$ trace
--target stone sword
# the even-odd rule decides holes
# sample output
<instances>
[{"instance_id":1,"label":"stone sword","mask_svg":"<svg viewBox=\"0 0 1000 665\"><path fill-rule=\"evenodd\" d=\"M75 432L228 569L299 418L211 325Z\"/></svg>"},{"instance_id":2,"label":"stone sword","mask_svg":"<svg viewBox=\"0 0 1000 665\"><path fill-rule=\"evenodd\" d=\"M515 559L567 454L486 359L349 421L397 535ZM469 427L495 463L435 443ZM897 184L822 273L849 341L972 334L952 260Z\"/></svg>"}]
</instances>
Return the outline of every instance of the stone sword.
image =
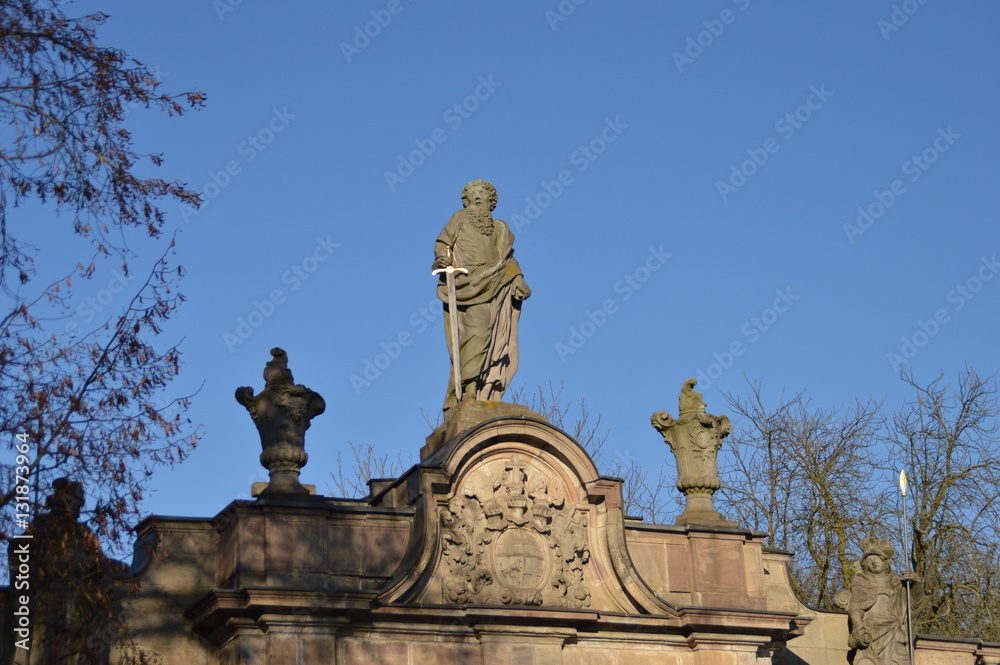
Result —
<instances>
[{"instance_id":1,"label":"stone sword","mask_svg":"<svg viewBox=\"0 0 1000 665\"><path fill-rule=\"evenodd\" d=\"M450 329L452 345L453 378L457 402L460 403L462 399L461 372L457 310L457 299L454 273L459 272L468 274L468 270L464 268L457 268L453 266L433 270L431 275L445 274L448 296L449 310L451 314Z\"/></svg>"}]
</instances>

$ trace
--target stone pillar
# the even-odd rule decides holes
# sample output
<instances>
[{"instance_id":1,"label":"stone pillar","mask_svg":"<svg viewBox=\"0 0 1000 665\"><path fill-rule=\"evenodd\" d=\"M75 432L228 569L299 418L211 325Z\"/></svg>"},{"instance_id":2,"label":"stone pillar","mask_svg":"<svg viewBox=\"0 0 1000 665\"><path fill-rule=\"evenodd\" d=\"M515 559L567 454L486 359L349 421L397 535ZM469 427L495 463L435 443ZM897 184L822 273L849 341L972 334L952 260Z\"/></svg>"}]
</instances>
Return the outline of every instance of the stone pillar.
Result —
<instances>
[{"instance_id":1,"label":"stone pillar","mask_svg":"<svg viewBox=\"0 0 1000 665\"><path fill-rule=\"evenodd\" d=\"M651 418L652 426L658 430L675 455L678 473L677 488L685 495L686 503L685 509L676 519L676 525L696 525L739 526L734 522L727 521L714 509L713 494L721 485L717 470L717 452L726 436L731 432L731 424L727 416L714 416L706 413L706 407L701 394L695 391L696 379L688 379L683 385L679 400L679 417L675 420L665 411L654 413Z\"/></svg>"},{"instance_id":2,"label":"stone pillar","mask_svg":"<svg viewBox=\"0 0 1000 665\"><path fill-rule=\"evenodd\" d=\"M275 347L271 352L273 359L267 363L263 374L266 384L263 391L255 397L251 387L239 387L235 394L236 400L247 408L258 430L263 450L260 456L260 462L269 472L270 481L267 487L261 492L261 496L280 494L310 494L299 480L300 469L308 462L308 456L304 449L304 436L312 418L323 413L325 409L325 402L320 395L302 385L295 385L292 374L287 365L288 361L286 351Z\"/></svg>"}]
</instances>

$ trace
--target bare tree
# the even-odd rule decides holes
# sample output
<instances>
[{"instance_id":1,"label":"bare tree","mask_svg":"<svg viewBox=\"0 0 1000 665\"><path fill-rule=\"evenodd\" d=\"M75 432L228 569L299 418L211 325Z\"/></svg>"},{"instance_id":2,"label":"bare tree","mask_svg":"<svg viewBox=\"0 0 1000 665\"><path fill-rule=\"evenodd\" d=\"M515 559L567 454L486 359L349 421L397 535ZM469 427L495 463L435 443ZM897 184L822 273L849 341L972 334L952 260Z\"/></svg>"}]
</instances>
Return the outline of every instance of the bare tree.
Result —
<instances>
[{"instance_id":1,"label":"bare tree","mask_svg":"<svg viewBox=\"0 0 1000 665\"><path fill-rule=\"evenodd\" d=\"M107 17L101 13L72 19L62 12L63 0L0 0L0 121L6 129L0 141L0 344L0 444L7 452L0 461L0 544L43 512L42 497L59 477L82 483L92 504L83 516L104 544L124 551L148 479L156 467L181 460L195 444L198 434L185 417L187 398L163 398L164 387L178 374L180 363L176 344L157 343L156 335L182 300L175 285L184 271L172 263L173 242L160 201L164 199L197 205L200 197L182 184L140 175L150 165L161 165L161 155L137 153L124 122L132 106L154 106L172 116L201 105L203 96L194 92L173 96L158 92L159 82L149 68L119 50L98 44L97 30ZM115 268L128 284L136 257L129 245L147 238L161 238L161 255L139 272L138 286L101 317L92 309L84 325L73 315L73 291L97 275ZM77 235L89 241L91 249L57 271L58 278L39 276L33 260L50 246L29 246L15 230L29 223L39 225L39 212L27 203L45 203L53 218L40 222L54 243ZM109 596L84 617L95 626L122 625ZM68 219L61 233L56 221ZM35 219L23 219L29 208Z\"/></svg>"},{"instance_id":2,"label":"bare tree","mask_svg":"<svg viewBox=\"0 0 1000 665\"><path fill-rule=\"evenodd\" d=\"M881 423L878 403L871 399L831 410L813 408L803 392L788 399L782 394L773 407L766 404L760 383L750 384L747 395L725 394L737 426L722 452L723 486L719 504L723 512L736 517L745 526L768 531L768 545L801 554L793 562L793 583L801 598L818 607L834 607L833 596L850 582L854 551L860 538L868 534L879 512L885 509L886 496L877 484L878 461L873 445Z\"/></svg>"},{"instance_id":3,"label":"bare tree","mask_svg":"<svg viewBox=\"0 0 1000 665\"><path fill-rule=\"evenodd\" d=\"M609 469L604 470L608 475L622 479L623 507L626 516L637 517L654 524L664 524L684 509L684 497L676 488L677 475L672 465L665 461L653 466L630 455L616 456Z\"/></svg>"},{"instance_id":4,"label":"bare tree","mask_svg":"<svg viewBox=\"0 0 1000 665\"><path fill-rule=\"evenodd\" d=\"M1000 439L997 419L1000 412L994 378L983 379L971 368L961 374L956 389L945 385L942 374L925 386L918 383L910 373L901 378L915 390L915 397L893 413L885 440L892 460L909 472L911 497L912 568L924 581L926 608L919 618L919 631L939 634L973 636L991 640L1000 639L1000 548Z\"/></svg>"},{"instance_id":5,"label":"bare tree","mask_svg":"<svg viewBox=\"0 0 1000 665\"><path fill-rule=\"evenodd\" d=\"M137 175L146 159L158 166L161 156L137 154L124 123L130 105L154 105L172 115L203 103L199 93L170 96L157 92L158 82L150 69L118 50L98 45L96 31L107 17L101 14L69 19L62 13L60 0L0 0L0 119L8 129L0 143L0 288L5 298L0 316L0 419L4 447L12 449L19 437L31 444L30 463L17 474L13 454L5 456L0 477L0 509L12 504L17 477L30 477L35 488L47 488L55 478L65 476L82 482L95 504L88 512L89 520L106 542L120 544L135 518L146 480L157 465L182 460L198 438L183 416L188 400L162 398L162 391L179 370L178 346L153 342L163 324L182 301L175 284L184 270L170 263L174 243L167 237L162 255L150 265L146 279L103 321L92 312L86 328L71 316L73 281L85 281L112 264L131 280L129 238L162 235L166 218L158 203L163 197L197 205L199 197L183 185ZM91 241L94 255L68 265L59 279L37 286L33 260L38 250L18 240L13 231L18 205L31 199L47 203L72 220L63 237L79 235ZM0 543L16 528L9 510L2 511ZM40 508L35 490L31 512Z\"/></svg>"},{"instance_id":6,"label":"bare tree","mask_svg":"<svg viewBox=\"0 0 1000 665\"><path fill-rule=\"evenodd\" d=\"M656 523L661 522L680 509L682 501L675 488L675 479L668 465L664 464L654 468L627 453L619 453L609 460L604 460L604 449L612 431L601 427L602 416L592 411L585 398L574 401L564 395L565 386L561 383L557 386L550 382L547 386L538 386L530 393L521 387L507 393L511 401L527 406L573 437L589 454L601 473L622 480L623 508L626 515L637 517Z\"/></svg>"},{"instance_id":7,"label":"bare tree","mask_svg":"<svg viewBox=\"0 0 1000 665\"><path fill-rule=\"evenodd\" d=\"M940 376L924 386L908 374L901 377L914 391L915 397L895 410L887 423L879 414L880 405L871 399L836 410L812 409L803 392L791 398L780 397L773 406L765 402L760 384L751 385L746 396L726 395L734 414L735 434L723 449L723 489L720 506L747 526L769 531L769 545L799 553L793 561L793 583L803 600L820 607L835 607L834 593L850 583L851 569L862 536L875 535L891 539L903 554L901 568L914 570L924 581L926 607L918 619L919 632L1000 640L1000 439L997 419L1000 411L994 382L966 369L954 390ZM899 468L906 468L910 482L909 528L905 538L900 532L901 508L895 480Z\"/></svg>"},{"instance_id":8,"label":"bare tree","mask_svg":"<svg viewBox=\"0 0 1000 665\"><path fill-rule=\"evenodd\" d=\"M561 382L557 388L551 381L546 387L537 386L533 392L528 392L523 386L510 391L506 395L509 401L527 406L570 435L586 450L596 464L601 460L604 446L610 434L610 429L601 429L601 414L593 414L584 398L574 402L564 396L564 386Z\"/></svg>"},{"instance_id":9,"label":"bare tree","mask_svg":"<svg viewBox=\"0 0 1000 665\"><path fill-rule=\"evenodd\" d=\"M363 497L369 493L368 481L376 477L385 479L398 477L405 469L413 463L412 459L408 462L403 459L402 451L397 451L395 458L388 454L378 455L375 446L371 444L362 445L348 442L353 460L345 464L341 452L337 457L337 470L331 473L331 490L337 496L351 498Z\"/></svg>"}]
</instances>

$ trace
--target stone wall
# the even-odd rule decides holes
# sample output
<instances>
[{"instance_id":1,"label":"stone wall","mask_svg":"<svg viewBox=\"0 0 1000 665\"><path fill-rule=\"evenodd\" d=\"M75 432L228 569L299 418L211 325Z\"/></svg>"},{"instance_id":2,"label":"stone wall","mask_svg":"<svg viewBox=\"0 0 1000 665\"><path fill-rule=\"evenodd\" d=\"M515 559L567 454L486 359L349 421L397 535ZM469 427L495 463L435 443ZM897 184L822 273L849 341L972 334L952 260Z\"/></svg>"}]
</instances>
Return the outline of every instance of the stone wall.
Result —
<instances>
[{"instance_id":1,"label":"stone wall","mask_svg":"<svg viewBox=\"0 0 1000 665\"><path fill-rule=\"evenodd\" d=\"M373 496L355 502L314 496L262 497L254 501L235 501L212 520L150 519L143 526L143 539L168 555L154 556L138 575L142 590L128 602L141 642L159 654L164 663L521 663L689 663L693 665L751 665L770 657L769 648L803 632L815 615L805 608L768 601L762 534L738 528L665 527L623 519L620 480L602 477L576 442L540 418L500 415L434 445L425 460L398 479L372 482Z\"/></svg>"}]
</instances>

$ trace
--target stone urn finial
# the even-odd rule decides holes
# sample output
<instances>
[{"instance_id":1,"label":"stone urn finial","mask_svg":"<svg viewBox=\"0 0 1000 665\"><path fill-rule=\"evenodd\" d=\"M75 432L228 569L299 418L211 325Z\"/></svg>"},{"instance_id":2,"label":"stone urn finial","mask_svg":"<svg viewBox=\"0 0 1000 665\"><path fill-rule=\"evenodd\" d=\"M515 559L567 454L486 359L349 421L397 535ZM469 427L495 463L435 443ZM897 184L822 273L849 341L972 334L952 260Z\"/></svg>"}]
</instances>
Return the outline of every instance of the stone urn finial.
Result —
<instances>
[{"instance_id":1,"label":"stone urn finial","mask_svg":"<svg viewBox=\"0 0 1000 665\"><path fill-rule=\"evenodd\" d=\"M654 413L651 418L652 426L659 431L675 455L678 473L677 487L686 497L685 509L676 519L676 525L692 524L722 526L738 526L735 522L726 521L714 507L712 495L721 487L717 469L717 453L724 439L732 430L728 417L708 415L702 394L695 391L696 379L688 379L683 385L679 400L679 416L675 420L665 411Z\"/></svg>"},{"instance_id":2,"label":"stone urn finial","mask_svg":"<svg viewBox=\"0 0 1000 665\"><path fill-rule=\"evenodd\" d=\"M269 470L270 482L260 495L287 494L308 494L308 490L299 482L300 469L308 462L308 456L304 449L304 436L311 423L311 419L325 411L325 402L319 394L301 385L295 385L288 363L287 353L283 349L275 348L271 350L272 360L266 364L263 375L266 382L263 391L254 397L252 387L241 387L236 390L235 397L238 402L247 408L258 430L263 450L260 456L260 463Z\"/></svg>"}]
</instances>

